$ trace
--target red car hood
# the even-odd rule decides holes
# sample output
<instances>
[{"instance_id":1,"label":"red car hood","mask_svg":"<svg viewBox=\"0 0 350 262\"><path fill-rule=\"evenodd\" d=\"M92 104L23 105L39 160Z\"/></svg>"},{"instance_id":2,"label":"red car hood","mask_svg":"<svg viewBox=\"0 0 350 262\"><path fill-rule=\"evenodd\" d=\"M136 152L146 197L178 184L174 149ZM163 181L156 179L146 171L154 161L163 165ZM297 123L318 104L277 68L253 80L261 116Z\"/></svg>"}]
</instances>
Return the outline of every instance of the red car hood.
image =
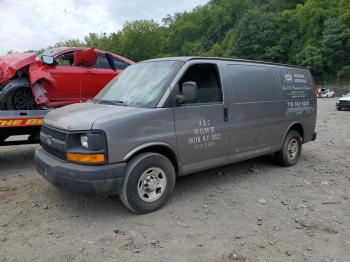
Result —
<instances>
[{"instance_id":1,"label":"red car hood","mask_svg":"<svg viewBox=\"0 0 350 262\"><path fill-rule=\"evenodd\" d=\"M0 83L4 82L8 80L13 77L16 73L16 71L24 67L25 66L35 62L35 58L36 54L34 53L22 53L18 54L12 54L1 56L0 57Z\"/></svg>"}]
</instances>

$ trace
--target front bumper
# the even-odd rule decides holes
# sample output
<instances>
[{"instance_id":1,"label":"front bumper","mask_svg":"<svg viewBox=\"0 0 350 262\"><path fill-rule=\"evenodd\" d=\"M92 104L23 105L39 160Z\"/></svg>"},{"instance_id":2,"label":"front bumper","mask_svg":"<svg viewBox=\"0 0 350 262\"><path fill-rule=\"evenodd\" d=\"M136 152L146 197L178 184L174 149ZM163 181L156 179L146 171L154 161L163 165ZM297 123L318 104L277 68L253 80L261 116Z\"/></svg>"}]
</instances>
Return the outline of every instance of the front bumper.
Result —
<instances>
[{"instance_id":1,"label":"front bumper","mask_svg":"<svg viewBox=\"0 0 350 262\"><path fill-rule=\"evenodd\" d=\"M350 102L340 102L342 103L337 103L336 106L336 108L349 109L350 109Z\"/></svg>"},{"instance_id":2,"label":"front bumper","mask_svg":"<svg viewBox=\"0 0 350 262\"><path fill-rule=\"evenodd\" d=\"M115 195L119 193L126 168L126 163L111 164L100 166L90 166L64 162L57 159L48 154L43 148L39 147L35 152L35 166L40 175L53 185L66 191L77 193L92 195Z\"/></svg>"}]
</instances>

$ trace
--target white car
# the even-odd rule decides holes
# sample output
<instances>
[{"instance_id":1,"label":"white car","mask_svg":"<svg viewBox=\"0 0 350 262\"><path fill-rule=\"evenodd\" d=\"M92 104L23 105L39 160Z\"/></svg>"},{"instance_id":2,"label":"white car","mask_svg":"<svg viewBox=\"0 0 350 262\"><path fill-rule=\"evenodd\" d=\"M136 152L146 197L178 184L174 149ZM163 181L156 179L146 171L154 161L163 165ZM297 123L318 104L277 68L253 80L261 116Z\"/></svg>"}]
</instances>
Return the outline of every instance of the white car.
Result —
<instances>
[{"instance_id":1,"label":"white car","mask_svg":"<svg viewBox=\"0 0 350 262\"><path fill-rule=\"evenodd\" d=\"M328 89L324 91L322 91L319 93L319 97L324 98L330 98L334 97L335 93L333 90Z\"/></svg>"},{"instance_id":2,"label":"white car","mask_svg":"<svg viewBox=\"0 0 350 262\"><path fill-rule=\"evenodd\" d=\"M340 111L343 109L350 109L350 93L349 93L345 95L341 98L337 100L336 105L336 109Z\"/></svg>"}]
</instances>

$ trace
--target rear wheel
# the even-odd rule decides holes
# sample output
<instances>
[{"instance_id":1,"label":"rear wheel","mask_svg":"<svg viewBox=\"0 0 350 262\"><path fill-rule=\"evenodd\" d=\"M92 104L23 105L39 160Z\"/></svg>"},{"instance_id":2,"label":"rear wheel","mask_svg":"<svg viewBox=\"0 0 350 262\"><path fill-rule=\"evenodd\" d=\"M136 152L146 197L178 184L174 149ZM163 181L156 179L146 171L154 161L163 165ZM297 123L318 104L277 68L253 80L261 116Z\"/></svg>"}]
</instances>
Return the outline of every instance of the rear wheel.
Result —
<instances>
[{"instance_id":1,"label":"rear wheel","mask_svg":"<svg viewBox=\"0 0 350 262\"><path fill-rule=\"evenodd\" d=\"M275 154L275 158L278 163L283 166L288 167L296 164L298 161L300 157L302 148L302 138L298 131L292 130L290 130L285 138L283 145L281 150Z\"/></svg>"},{"instance_id":2,"label":"rear wheel","mask_svg":"<svg viewBox=\"0 0 350 262\"><path fill-rule=\"evenodd\" d=\"M161 208L165 205L173 191L175 186L175 170L170 160L162 155L154 153L145 153L136 157L130 161L124 178L122 187L119 196L124 205L130 210L136 213L149 213Z\"/></svg>"},{"instance_id":3,"label":"rear wheel","mask_svg":"<svg viewBox=\"0 0 350 262\"><path fill-rule=\"evenodd\" d=\"M13 93L9 96L6 102L6 108L9 110L33 110L38 109L38 105L35 102L35 100L30 88L26 87L20 87Z\"/></svg>"}]
</instances>

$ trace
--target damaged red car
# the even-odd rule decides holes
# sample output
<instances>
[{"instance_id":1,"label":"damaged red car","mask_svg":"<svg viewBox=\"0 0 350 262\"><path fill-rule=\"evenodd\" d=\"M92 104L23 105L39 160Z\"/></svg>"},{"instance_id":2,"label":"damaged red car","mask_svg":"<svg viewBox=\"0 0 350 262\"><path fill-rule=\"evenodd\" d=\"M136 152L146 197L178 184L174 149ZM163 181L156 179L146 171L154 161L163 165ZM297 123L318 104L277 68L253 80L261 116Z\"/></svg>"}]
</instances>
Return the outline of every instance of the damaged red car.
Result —
<instances>
[{"instance_id":1,"label":"damaged red car","mask_svg":"<svg viewBox=\"0 0 350 262\"><path fill-rule=\"evenodd\" d=\"M135 62L115 54L91 48L74 48L60 47L50 49L39 57L34 53L13 54L0 56L0 109L5 110L32 110L58 107L74 103L83 102L94 97L106 84L130 65Z\"/></svg>"}]
</instances>

